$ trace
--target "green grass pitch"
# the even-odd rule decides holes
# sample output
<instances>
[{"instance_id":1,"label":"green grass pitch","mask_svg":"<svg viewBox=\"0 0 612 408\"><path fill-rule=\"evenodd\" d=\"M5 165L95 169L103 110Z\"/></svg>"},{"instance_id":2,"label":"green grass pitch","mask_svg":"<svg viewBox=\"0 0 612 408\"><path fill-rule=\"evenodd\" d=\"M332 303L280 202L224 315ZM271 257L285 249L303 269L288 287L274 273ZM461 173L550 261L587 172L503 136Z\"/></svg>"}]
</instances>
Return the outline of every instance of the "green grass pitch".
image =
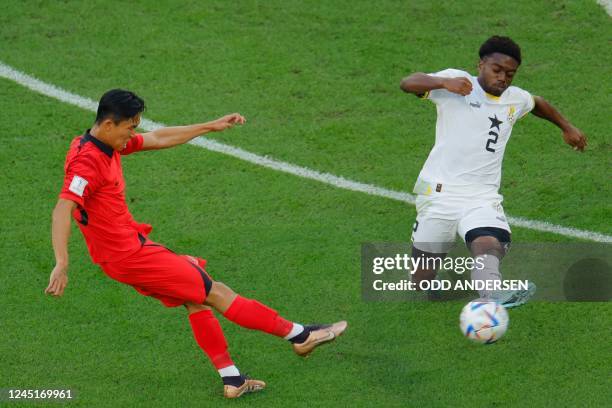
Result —
<instances>
[{"instance_id":1,"label":"green grass pitch","mask_svg":"<svg viewBox=\"0 0 612 408\"><path fill-rule=\"evenodd\" d=\"M398 81L412 71L431 72L450 67L475 71L478 45L491 34L511 35L523 48L523 64L514 83L549 100L589 136L589 148L583 155L570 150L554 126L531 116L517 124L506 153L502 190L506 213L607 234L611 233L609 114L612 58L610 18L595 1L436 2L424 1L260 1L56 2L4 0L0 14L0 61L38 78L95 100L107 89L124 86L137 92L148 102L147 118L169 124L193 123L238 110L248 118L247 126L211 137L252 152L383 187L409 192L434 140L435 109L430 103L401 93ZM257 298L297 322L349 320L347 335L304 360L295 357L284 341L234 326L221 318L233 357L242 370L269 383L265 391L231 403L237 406L413 406L417 407L606 406L612 399L610 381L611 307L609 303L532 303L511 312L507 337L493 346L481 347L463 339L457 325L462 303L366 303L361 300L359 260L361 242L408 240L416 209L399 202L338 189L190 146L173 149L134 155L124 160L129 206L136 219L154 224L153 238L176 250L208 258L210 274L247 296ZM82 238L75 226L71 241L70 282L63 299L52 299L42 295L54 262L50 239L50 215L62 182L63 161L69 141L92 123L94 114L33 92L0 78L0 231L0 388L73 388L78 395L72 406L212 407L225 405L218 376L192 338L184 309L169 309L106 277L90 261ZM512 238L517 242L568 242L569 238L515 227Z\"/></svg>"}]
</instances>

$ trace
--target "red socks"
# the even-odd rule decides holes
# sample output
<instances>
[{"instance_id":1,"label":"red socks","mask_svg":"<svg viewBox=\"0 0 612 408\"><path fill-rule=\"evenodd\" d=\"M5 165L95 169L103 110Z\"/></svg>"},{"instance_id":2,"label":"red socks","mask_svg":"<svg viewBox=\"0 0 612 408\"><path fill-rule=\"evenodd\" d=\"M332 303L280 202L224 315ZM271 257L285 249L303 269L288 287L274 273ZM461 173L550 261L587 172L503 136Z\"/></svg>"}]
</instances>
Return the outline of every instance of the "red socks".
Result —
<instances>
[{"instance_id":1,"label":"red socks","mask_svg":"<svg viewBox=\"0 0 612 408\"><path fill-rule=\"evenodd\" d=\"M211 310L203 310L189 315L190 323L197 343L207 355L217 370L234 365L228 351L228 346L221 327L217 319Z\"/></svg>"},{"instance_id":2,"label":"red socks","mask_svg":"<svg viewBox=\"0 0 612 408\"><path fill-rule=\"evenodd\" d=\"M251 329L259 330L280 337L285 337L292 331L293 323L279 316L276 311L254 300L245 298L238 295L224 314L227 319L241 326ZM228 351L228 347L221 326L211 310L203 310L189 315L190 322L196 342L208 356L214 366L218 370L234 365Z\"/></svg>"},{"instance_id":3,"label":"red socks","mask_svg":"<svg viewBox=\"0 0 612 408\"><path fill-rule=\"evenodd\" d=\"M235 323L246 328L258 330L280 337L285 337L292 331L293 323L283 318L274 310L262 304L255 300L245 298L238 295L224 314L226 318Z\"/></svg>"}]
</instances>

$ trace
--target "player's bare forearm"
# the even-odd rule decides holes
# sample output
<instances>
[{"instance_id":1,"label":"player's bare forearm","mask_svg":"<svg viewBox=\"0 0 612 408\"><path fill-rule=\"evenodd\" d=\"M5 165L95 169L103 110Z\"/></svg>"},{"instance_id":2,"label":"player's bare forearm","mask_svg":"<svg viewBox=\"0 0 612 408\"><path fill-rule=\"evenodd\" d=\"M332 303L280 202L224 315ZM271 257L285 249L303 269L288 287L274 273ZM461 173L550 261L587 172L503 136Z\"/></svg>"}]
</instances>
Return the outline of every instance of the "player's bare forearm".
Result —
<instances>
[{"instance_id":1,"label":"player's bare forearm","mask_svg":"<svg viewBox=\"0 0 612 408\"><path fill-rule=\"evenodd\" d=\"M444 87L444 78L428 75L424 73L416 72L401 80L400 87L404 92L411 93L418 95L421 95L429 91L436 89L440 89Z\"/></svg>"},{"instance_id":2,"label":"player's bare forearm","mask_svg":"<svg viewBox=\"0 0 612 408\"><path fill-rule=\"evenodd\" d=\"M568 129L572 125L563 116L559 111L543 98L539 96L533 96L535 104L533 109L531 112L536 116L547 120L555 124L562 130Z\"/></svg>"},{"instance_id":3,"label":"player's bare forearm","mask_svg":"<svg viewBox=\"0 0 612 408\"><path fill-rule=\"evenodd\" d=\"M45 290L45 293L57 296L61 296L67 284L67 273L69 261L68 252L68 243L70 234L71 220L71 214L76 206L75 202L60 198L53 211L52 218L52 244L56 260L56 264L51 273L49 284Z\"/></svg>"},{"instance_id":4,"label":"player's bare forearm","mask_svg":"<svg viewBox=\"0 0 612 408\"><path fill-rule=\"evenodd\" d=\"M52 218L52 242L57 264L68 265L68 242L70 234L71 220L71 216L72 212L76 206L76 203L72 201L60 198L57 203L53 211Z\"/></svg>"},{"instance_id":5,"label":"player's bare forearm","mask_svg":"<svg viewBox=\"0 0 612 408\"><path fill-rule=\"evenodd\" d=\"M581 130L572 125L558 110L543 98L539 96L534 96L534 100L535 104L532 113L536 116L544 119L556 125L562 130L564 141L576 150L583 151L587 145L587 141L586 137Z\"/></svg>"},{"instance_id":6,"label":"player's bare forearm","mask_svg":"<svg viewBox=\"0 0 612 408\"><path fill-rule=\"evenodd\" d=\"M400 88L407 93L412 93L416 95L423 95L432 90L439 89L445 89L451 92L462 95L469 95L472 90L472 85L469 79L463 77L451 78L444 78L426 74L424 73L414 73L403 79L400 84Z\"/></svg>"},{"instance_id":7,"label":"player's bare forearm","mask_svg":"<svg viewBox=\"0 0 612 408\"><path fill-rule=\"evenodd\" d=\"M143 150L147 150L168 148L183 144L188 142L194 138L210 132L221 131L232 127L237 124L241 124L245 123L245 119L240 114L234 113L209 122L184 126L167 127L158 129L148 133L143 134Z\"/></svg>"},{"instance_id":8,"label":"player's bare forearm","mask_svg":"<svg viewBox=\"0 0 612 408\"><path fill-rule=\"evenodd\" d=\"M167 148L186 143L196 137L207 133L211 131L208 123L203 123L201 124L197 124L185 126L168 127L155 130L149 134L145 134L142 136L146 139L147 135L154 137L157 141L156 148Z\"/></svg>"}]
</instances>

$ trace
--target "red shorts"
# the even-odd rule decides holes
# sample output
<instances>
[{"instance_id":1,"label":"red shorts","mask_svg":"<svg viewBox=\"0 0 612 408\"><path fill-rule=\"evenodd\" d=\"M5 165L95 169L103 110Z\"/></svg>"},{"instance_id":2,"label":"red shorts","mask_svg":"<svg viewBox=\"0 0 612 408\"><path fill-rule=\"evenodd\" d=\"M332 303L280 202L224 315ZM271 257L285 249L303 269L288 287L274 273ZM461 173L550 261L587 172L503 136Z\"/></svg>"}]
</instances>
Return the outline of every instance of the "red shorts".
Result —
<instances>
[{"instance_id":1,"label":"red shorts","mask_svg":"<svg viewBox=\"0 0 612 408\"><path fill-rule=\"evenodd\" d=\"M212 285L212 280L205 270L206 260L186 255L179 255L159 244L146 240L139 251L125 259L118 262L108 262L99 264L103 271L113 279L132 286L141 294L159 299L167 307L175 307L190 302L202 305Z\"/></svg>"}]
</instances>

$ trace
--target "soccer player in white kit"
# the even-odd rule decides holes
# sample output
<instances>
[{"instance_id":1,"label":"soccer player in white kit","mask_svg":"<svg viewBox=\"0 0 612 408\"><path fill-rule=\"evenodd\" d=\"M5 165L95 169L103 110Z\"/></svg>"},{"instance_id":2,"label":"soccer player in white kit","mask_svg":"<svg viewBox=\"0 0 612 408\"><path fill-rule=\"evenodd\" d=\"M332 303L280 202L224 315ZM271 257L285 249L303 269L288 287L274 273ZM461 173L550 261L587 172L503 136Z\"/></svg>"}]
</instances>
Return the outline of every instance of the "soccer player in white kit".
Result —
<instances>
[{"instance_id":1,"label":"soccer player in white kit","mask_svg":"<svg viewBox=\"0 0 612 408\"><path fill-rule=\"evenodd\" d=\"M437 106L437 117L435 143L419 175L415 187L417 215L412 237L413 245L412 256L435 260L443 259L453 245L457 234L465 241L473 256L482 259L482 266L471 270L471 280L501 280L499 265L509 246L511 231L501 204L503 199L499 192L503 155L514 124L530 112L557 125L562 130L564 141L576 150L583 151L587 144L585 136L545 100L511 84L521 62L520 47L508 37L493 36L483 43L479 51L478 77L461 70L447 69L433 74L415 73L401 80L401 89L431 101ZM481 298L495 300L510 308L525 303L536 289L531 283L529 289L515 292L487 290L478 291ZM430 267L417 270L413 275L413 282L435 279L436 270Z\"/></svg>"}]
</instances>

